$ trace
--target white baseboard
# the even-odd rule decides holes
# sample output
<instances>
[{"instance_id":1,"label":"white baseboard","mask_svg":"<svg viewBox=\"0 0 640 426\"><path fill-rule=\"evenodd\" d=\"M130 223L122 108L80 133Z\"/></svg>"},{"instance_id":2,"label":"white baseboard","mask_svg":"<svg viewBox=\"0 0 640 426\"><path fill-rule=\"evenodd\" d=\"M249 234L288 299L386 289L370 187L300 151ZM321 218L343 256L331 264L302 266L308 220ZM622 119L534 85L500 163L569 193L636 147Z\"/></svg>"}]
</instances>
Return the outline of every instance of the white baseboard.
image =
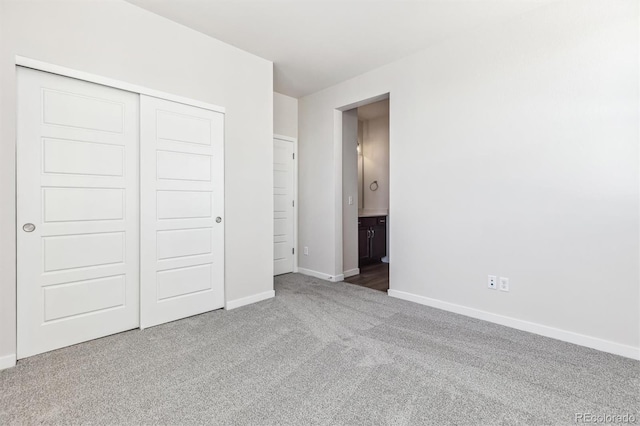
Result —
<instances>
[{"instance_id":1,"label":"white baseboard","mask_svg":"<svg viewBox=\"0 0 640 426\"><path fill-rule=\"evenodd\" d=\"M360 274L360 270L359 268L355 268L347 271L344 271L343 276L344 278L348 278L352 276L358 275Z\"/></svg>"},{"instance_id":2,"label":"white baseboard","mask_svg":"<svg viewBox=\"0 0 640 426\"><path fill-rule=\"evenodd\" d=\"M16 365L16 354L11 354L4 356L0 357L0 370L1 370L13 367Z\"/></svg>"},{"instance_id":3,"label":"white baseboard","mask_svg":"<svg viewBox=\"0 0 640 426\"><path fill-rule=\"evenodd\" d=\"M389 296L413 302L432 307L505 326L571 343L630 358L640 360L640 348L635 347L577 333L518 319L488 312L439 300L417 295L410 293L389 289L388 294Z\"/></svg>"},{"instance_id":4,"label":"white baseboard","mask_svg":"<svg viewBox=\"0 0 640 426\"><path fill-rule=\"evenodd\" d=\"M255 303L275 297L275 291L273 290L260 293L250 296L239 299L228 301L226 302L225 307L226 310L229 310L241 307L247 305Z\"/></svg>"},{"instance_id":5,"label":"white baseboard","mask_svg":"<svg viewBox=\"0 0 640 426\"><path fill-rule=\"evenodd\" d=\"M299 267L298 270L299 273L321 279L333 282L338 282L343 281L345 277L344 274L335 275L335 276L316 271L304 268Z\"/></svg>"}]
</instances>

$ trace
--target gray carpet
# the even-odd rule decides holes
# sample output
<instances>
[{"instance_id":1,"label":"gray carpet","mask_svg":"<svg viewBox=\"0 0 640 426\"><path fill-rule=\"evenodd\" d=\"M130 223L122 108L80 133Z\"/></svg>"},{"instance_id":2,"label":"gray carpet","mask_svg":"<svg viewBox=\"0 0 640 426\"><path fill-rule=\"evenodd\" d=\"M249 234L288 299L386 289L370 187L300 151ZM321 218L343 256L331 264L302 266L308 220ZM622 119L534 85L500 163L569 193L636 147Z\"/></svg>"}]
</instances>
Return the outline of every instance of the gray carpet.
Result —
<instances>
[{"instance_id":1,"label":"gray carpet","mask_svg":"<svg viewBox=\"0 0 640 426\"><path fill-rule=\"evenodd\" d=\"M388 297L384 293L343 283L334 284L291 273L276 279L276 298L232 311L217 311L141 331L131 331L22 360L15 368L0 372L0 424L143 424L332 425L379 424L406 425L574 424L575 413L609 414L634 413L640 424L640 362L576 346Z\"/></svg>"}]
</instances>

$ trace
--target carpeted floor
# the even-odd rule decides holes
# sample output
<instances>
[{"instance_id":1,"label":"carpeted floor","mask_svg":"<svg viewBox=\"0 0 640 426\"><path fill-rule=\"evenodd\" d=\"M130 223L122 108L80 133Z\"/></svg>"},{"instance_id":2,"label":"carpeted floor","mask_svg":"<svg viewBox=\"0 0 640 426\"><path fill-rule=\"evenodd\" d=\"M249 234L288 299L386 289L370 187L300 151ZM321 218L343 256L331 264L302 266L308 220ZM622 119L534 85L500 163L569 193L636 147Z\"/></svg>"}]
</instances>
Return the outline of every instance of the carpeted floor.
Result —
<instances>
[{"instance_id":1,"label":"carpeted floor","mask_svg":"<svg viewBox=\"0 0 640 426\"><path fill-rule=\"evenodd\" d=\"M0 424L143 424L329 425L380 424L407 425L574 424L575 413L608 414L634 414L640 424L640 362L580 347L388 297L381 292L343 283L334 284L292 273L276 279L276 298L232 311L218 311L144 330L127 332L26 359L12 369L0 371Z\"/></svg>"}]
</instances>

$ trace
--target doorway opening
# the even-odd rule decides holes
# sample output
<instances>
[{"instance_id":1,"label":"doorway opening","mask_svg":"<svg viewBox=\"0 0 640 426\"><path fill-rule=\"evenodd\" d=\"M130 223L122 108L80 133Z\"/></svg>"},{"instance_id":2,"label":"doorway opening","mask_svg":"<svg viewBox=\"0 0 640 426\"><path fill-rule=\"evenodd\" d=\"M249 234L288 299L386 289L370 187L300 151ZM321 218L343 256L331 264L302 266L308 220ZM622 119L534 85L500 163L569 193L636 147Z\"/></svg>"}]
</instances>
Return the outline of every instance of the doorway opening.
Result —
<instances>
[{"instance_id":1,"label":"doorway opening","mask_svg":"<svg viewBox=\"0 0 640 426\"><path fill-rule=\"evenodd\" d=\"M389 288L389 170L390 105L388 95L386 99L378 100L343 112L342 158L343 230L343 271L346 282L386 292Z\"/></svg>"}]
</instances>

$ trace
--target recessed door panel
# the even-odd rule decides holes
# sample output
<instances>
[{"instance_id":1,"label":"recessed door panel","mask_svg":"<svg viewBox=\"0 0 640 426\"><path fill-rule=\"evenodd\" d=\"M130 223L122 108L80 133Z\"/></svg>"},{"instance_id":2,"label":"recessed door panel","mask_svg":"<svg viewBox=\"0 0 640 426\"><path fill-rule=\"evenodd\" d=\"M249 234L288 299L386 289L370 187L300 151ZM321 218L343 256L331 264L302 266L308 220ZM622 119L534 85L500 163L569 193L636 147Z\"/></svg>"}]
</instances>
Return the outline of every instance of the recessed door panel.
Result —
<instances>
[{"instance_id":1,"label":"recessed door panel","mask_svg":"<svg viewBox=\"0 0 640 426\"><path fill-rule=\"evenodd\" d=\"M42 87L43 97L42 108L44 124L81 128L89 130L119 133L123 133L125 118L125 100L108 99L99 95L76 93L72 87L70 92ZM117 89L104 88L110 90Z\"/></svg>"},{"instance_id":2,"label":"recessed door panel","mask_svg":"<svg viewBox=\"0 0 640 426\"><path fill-rule=\"evenodd\" d=\"M43 188L43 206L44 222L62 222L108 220L124 220L125 212L125 201L126 191L121 188Z\"/></svg>"},{"instance_id":3,"label":"recessed door panel","mask_svg":"<svg viewBox=\"0 0 640 426\"><path fill-rule=\"evenodd\" d=\"M183 114L170 110L164 110L156 110L154 119L157 124L156 133L157 139L176 142L190 143L211 146L217 136L212 133L218 131L219 124L215 118L213 120L210 111L202 109L191 109ZM175 103L167 108L172 108L178 104Z\"/></svg>"},{"instance_id":4,"label":"recessed door panel","mask_svg":"<svg viewBox=\"0 0 640 426\"><path fill-rule=\"evenodd\" d=\"M46 322L62 319L68 320L79 315L96 313L103 310L124 307L126 299L125 295L126 291L125 275L67 283L44 288L45 312L44 318Z\"/></svg>"},{"instance_id":5,"label":"recessed door panel","mask_svg":"<svg viewBox=\"0 0 640 426\"><path fill-rule=\"evenodd\" d=\"M138 95L78 80L18 67L17 211L18 333L18 359L140 326L139 313L138 160Z\"/></svg>"},{"instance_id":6,"label":"recessed door panel","mask_svg":"<svg viewBox=\"0 0 640 426\"><path fill-rule=\"evenodd\" d=\"M69 174L99 176L110 176L119 177L123 176L125 167L124 163L125 159L124 154L126 147L101 143L94 143L83 141L64 140L48 138L44 139L43 160L44 172L54 174Z\"/></svg>"},{"instance_id":7,"label":"recessed door panel","mask_svg":"<svg viewBox=\"0 0 640 426\"><path fill-rule=\"evenodd\" d=\"M181 257L209 254L212 252L212 228L198 228L196 229L183 229L158 231L157 236L157 246L158 250L157 257L158 260L163 260Z\"/></svg>"},{"instance_id":8,"label":"recessed door panel","mask_svg":"<svg viewBox=\"0 0 640 426\"><path fill-rule=\"evenodd\" d=\"M42 237L43 243L44 272L60 271L77 268L93 267L125 262L125 233L120 231L115 233L103 233L74 235L52 236Z\"/></svg>"},{"instance_id":9,"label":"recessed door panel","mask_svg":"<svg viewBox=\"0 0 640 426\"><path fill-rule=\"evenodd\" d=\"M168 151L158 151L157 156L157 169L158 179L173 180L186 180L211 182L211 155L192 154Z\"/></svg>"},{"instance_id":10,"label":"recessed door panel","mask_svg":"<svg viewBox=\"0 0 640 426\"><path fill-rule=\"evenodd\" d=\"M213 193L208 191L170 190L156 190L157 194L157 219L182 219L205 218L211 218L213 203L212 205Z\"/></svg>"},{"instance_id":11,"label":"recessed door panel","mask_svg":"<svg viewBox=\"0 0 640 426\"><path fill-rule=\"evenodd\" d=\"M212 277L212 263L161 271L157 272L158 301L162 301L168 299L181 296L190 295L211 290L213 284Z\"/></svg>"},{"instance_id":12,"label":"recessed door panel","mask_svg":"<svg viewBox=\"0 0 640 426\"><path fill-rule=\"evenodd\" d=\"M224 307L224 278L223 163L224 114L151 97L141 96L141 324L143 328Z\"/></svg>"}]
</instances>

